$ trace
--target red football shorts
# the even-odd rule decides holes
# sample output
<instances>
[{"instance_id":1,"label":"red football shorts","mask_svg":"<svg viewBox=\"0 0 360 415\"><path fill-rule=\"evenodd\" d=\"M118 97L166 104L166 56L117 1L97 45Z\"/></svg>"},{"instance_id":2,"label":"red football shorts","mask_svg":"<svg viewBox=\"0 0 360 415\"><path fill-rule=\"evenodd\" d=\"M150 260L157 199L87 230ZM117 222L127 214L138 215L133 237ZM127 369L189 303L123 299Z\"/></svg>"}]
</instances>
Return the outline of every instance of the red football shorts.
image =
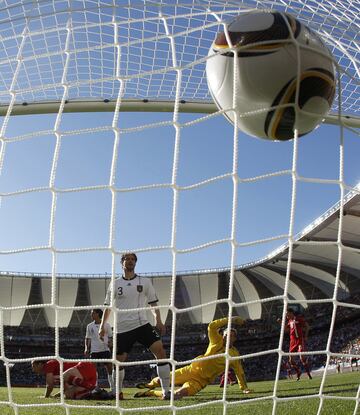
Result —
<instances>
[{"instance_id":1,"label":"red football shorts","mask_svg":"<svg viewBox=\"0 0 360 415\"><path fill-rule=\"evenodd\" d=\"M290 353L298 352L302 352L306 351L305 344L304 340L300 339L295 339L290 341L290 345L289 350Z\"/></svg>"}]
</instances>

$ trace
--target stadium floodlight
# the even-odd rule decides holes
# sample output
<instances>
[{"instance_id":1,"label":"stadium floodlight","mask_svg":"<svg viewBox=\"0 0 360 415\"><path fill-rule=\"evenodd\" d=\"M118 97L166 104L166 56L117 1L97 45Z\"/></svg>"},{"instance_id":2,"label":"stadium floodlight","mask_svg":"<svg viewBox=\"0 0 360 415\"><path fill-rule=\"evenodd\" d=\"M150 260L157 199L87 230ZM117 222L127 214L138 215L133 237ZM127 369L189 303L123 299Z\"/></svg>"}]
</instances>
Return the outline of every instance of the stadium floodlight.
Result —
<instances>
[{"instance_id":1,"label":"stadium floodlight","mask_svg":"<svg viewBox=\"0 0 360 415\"><path fill-rule=\"evenodd\" d=\"M169 251L172 256L172 284L169 309L176 315L175 294L178 255L183 253L192 252L226 242L231 246L229 266L230 286L228 301L230 317L232 313L236 251L239 246L236 236L239 174L236 139L238 132L234 130L233 171L223 176L216 176L181 188L177 181L181 133L191 126L222 116L213 102L208 87L205 68L210 47L218 32L224 28L224 24L246 10L275 10L290 14L321 36L333 57L336 70L336 95L330 112L325 118L325 123L337 126L340 144L344 130L359 136L360 118L360 50L358 41L360 28L360 1L263 0L74 0L70 2L54 0L3 0L0 5L0 173L6 173L6 168L16 170L18 161L14 158L10 167L7 160L12 158L9 149L12 144L52 136L55 145L49 147L51 161L47 183L9 190L0 186L0 202L32 194L48 194L48 243L35 243L30 246L0 245L0 256L46 251L50 253L52 275L50 296L46 306L53 309L56 338L55 352L59 358L59 329L60 313L70 311L75 302L57 304L57 264L59 255L96 251L108 253L112 259L112 284L117 273L115 262L128 247L119 248L116 244L118 197L122 193L165 188L172 190L170 230L171 243L162 245L141 246L138 252ZM231 196L231 235L183 249L177 244L177 224L180 192L200 188L225 176L234 181ZM174 154L170 182L140 185L124 184L120 189L116 182L120 140L123 133L131 131L149 131L158 126L171 127L174 140ZM102 191L111 199L107 223L107 240L102 244L88 244L79 248L72 244L64 248L58 241L59 196ZM61 149L65 138L89 134L99 136L105 132L113 136L110 172L106 183L85 184L66 187L58 184L58 166L63 163ZM290 220L287 246L289 250L287 273L283 292L280 296L284 304L283 319L289 300L288 293L292 255L296 233L293 225L298 175L296 137L294 141L294 162L290 171L277 173L279 177L288 174L292 183ZM90 127L79 121L65 127L61 124L67 113L108 113L107 125ZM121 112L172 113L168 121L140 122L135 126L122 125ZM291 401L292 397L281 397L277 395L281 361L284 356L280 346L276 350L278 363L272 396L262 397L259 402L269 401L274 415L282 404ZM5 313L22 307L11 305L4 307L0 304L1 359L9 367L18 360L8 361L5 352L3 326ZM343 176L343 162L341 158L339 179L328 180L332 184L337 184L341 194L340 211L350 186L345 183ZM333 299L334 310L329 331L329 340L333 332L337 305L336 296L341 266L341 246L339 246L339 262L336 274ZM316 410L319 415L326 401L324 376L317 394L305 398L318 398ZM39 127L29 132L17 132L15 124L21 125L26 115ZM229 401L225 387L221 403L224 415L240 402ZM200 114L199 118L183 123L179 120L181 113ZM204 411L212 405L210 401L190 405L193 410ZM172 335L170 359L174 366L177 362L174 356L176 337ZM51 123L42 124L36 116L55 115ZM18 413L13 394L9 393L9 400L1 403L10 405ZM359 400L358 396L345 398L354 402L353 415L358 410ZM329 341L325 353L327 367L332 356ZM7 368L7 385L11 389L10 372ZM62 400L66 413L72 408ZM281 328L280 344L284 337L284 327ZM137 411L146 411L148 407L140 407ZM339 229L340 236L342 223L340 218ZM172 328L175 333L176 318Z\"/></svg>"}]
</instances>

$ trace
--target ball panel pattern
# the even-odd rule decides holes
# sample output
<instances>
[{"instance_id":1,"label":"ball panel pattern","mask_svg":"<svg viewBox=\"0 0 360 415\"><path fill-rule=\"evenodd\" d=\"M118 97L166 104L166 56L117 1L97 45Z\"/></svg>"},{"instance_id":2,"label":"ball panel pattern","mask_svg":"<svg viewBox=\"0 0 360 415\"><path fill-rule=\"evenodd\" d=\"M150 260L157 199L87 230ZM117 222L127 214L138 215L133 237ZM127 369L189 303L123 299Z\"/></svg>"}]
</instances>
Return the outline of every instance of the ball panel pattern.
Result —
<instances>
[{"instance_id":1,"label":"ball panel pattern","mask_svg":"<svg viewBox=\"0 0 360 415\"><path fill-rule=\"evenodd\" d=\"M228 33L234 50L230 50L224 31L218 34L209 52L206 68L209 89L216 104L230 122L234 123L235 113L239 114L238 128L249 135L272 140L288 140L294 137L295 122L299 136L307 134L319 125L331 107L336 88L334 64L330 53L319 36L292 16L277 12L261 12L258 11L240 15L228 24ZM238 72L236 78L237 87L234 89L234 56L238 63ZM286 107L272 108L277 105L286 105ZM300 86L298 96L295 89Z\"/></svg>"}]
</instances>

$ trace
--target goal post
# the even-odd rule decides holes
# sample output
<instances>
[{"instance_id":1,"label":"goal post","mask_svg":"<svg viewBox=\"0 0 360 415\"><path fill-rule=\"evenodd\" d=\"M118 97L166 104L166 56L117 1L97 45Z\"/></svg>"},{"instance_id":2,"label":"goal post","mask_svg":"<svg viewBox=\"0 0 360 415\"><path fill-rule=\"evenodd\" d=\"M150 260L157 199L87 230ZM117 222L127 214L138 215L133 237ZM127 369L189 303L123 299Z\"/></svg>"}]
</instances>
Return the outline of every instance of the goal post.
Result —
<instances>
[{"instance_id":1,"label":"goal post","mask_svg":"<svg viewBox=\"0 0 360 415\"><path fill-rule=\"evenodd\" d=\"M141 99L122 99L119 112L174 112L174 101ZM103 100L84 100L66 101L63 109L63 113L89 112L114 112L117 103L108 99ZM53 102L47 101L36 103L24 103L16 104L12 107L11 116L20 115L47 114L59 113L60 102ZM219 110L213 102L190 101L181 100L178 107L178 112L183 113L213 114ZM325 116L323 121L325 124L338 125L343 125L349 127L359 128L360 124L359 117L352 115L339 115L330 113ZM8 106L0 106L0 116L5 116L8 110Z\"/></svg>"},{"instance_id":2,"label":"goal post","mask_svg":"<svg viewBox=\"0 0 360 415\"><path fill-rule=\"evenodd\" d=\"M327 371L336 357L347 358L353 353L333 352L332 343L338 310L359 310L359 304L348 302L344 296L356 293L357 272L359 245L342 239L345 215L359 216L358 209L348 209L349 193L359 196L354 160L360 135L359 74L359 2L259 1L186 0L132 1L98 0L63 2L57 0L15 1L5 0L0 6L0 256L0 280L4 290L0 295L0 362L4 367L8 394L1 394L0 405L20 415L22 408L47 410L54 402L25 403L18 399L11 380L17 364L29 363L38 354L9 354L5 328L31 319L31 311L44 308L31 323L46 321L54 331L54 353L42 357L64 360L60 352L60 329L99 304L104 281L89 287L79 283L94 301L89 305L77 290L74 275L90 274L93 266L112 284L121 272L120 258L123 253L135 251L147 261L146 266L159 266L165 258L167 278L152 279L158 293L162 294L160 311L170 325L168 359L173 369L192 362L195 357L178 359L177 338L182 320L205 327L214 318L240 316L254 321L277 315L282 321L275 344L244 354L244 364L254 358L274 360L270 393L256 391L256 382L250 384L256 393L245 398L230 393L225 375L225 388L207 399L176 402L172 394L168 410L172 413L194 410L203 415L215 404L224 415L263 406L271 414L279 413L292 400L314 401L313 411L319 415L329 402L344 402L347 413L355 415L359 409L360 390L339 396L327 392ZM209 50L217 32L239 13L253 9L277 11L290 14L321 36L333 56L336 69L336 94L331 110L319 128L333 128L327 142L323 136L317 138L331 154L328 159L321 147L298 138L283 144L251 139L228 123L211 99L205 69ZM285 327L286 308L293 307L325 306L332 311L324 343L315 350L296 353L296 357L314 355L325 360L317 392L295 396L281 392L281 363L289 357ZM104 413L163 410L163 403L121 402L117 399L101 408ZM338 219L332 233L328 229L311 239L318 225L332 218L333 210L325 218L319 215L335 202ZM61 407L67 415L82 407L92 414L93 405L69 403L63 397L53 405ZM224 354L226 376L233 361L227 340ZM114 351L112 357L119 383L119 366ZM299 227L312 222L310 228L299 237ZM313 155L309 171L304 172L308 154ZM311 212L297 221L296 213L307 209ZM27 273L15 284L16 271ZM47 282L28 281L40 275ZM112 303L116 323L119 315ZM66 273L73 273L64 284ZM22 289L21 297L12 292ZM149 359L134 364L149 364ZM256 191L247 188L256 183Z\"/></svg>"}]
</instances>

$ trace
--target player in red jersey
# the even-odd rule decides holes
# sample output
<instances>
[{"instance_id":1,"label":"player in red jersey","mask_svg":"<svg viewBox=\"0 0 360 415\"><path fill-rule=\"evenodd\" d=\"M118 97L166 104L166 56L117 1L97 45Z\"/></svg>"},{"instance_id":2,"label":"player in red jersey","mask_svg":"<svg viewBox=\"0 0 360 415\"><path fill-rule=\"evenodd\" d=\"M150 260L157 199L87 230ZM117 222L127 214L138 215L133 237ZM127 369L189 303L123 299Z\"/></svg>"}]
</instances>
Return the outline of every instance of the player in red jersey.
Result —
<instances>
[{"instance_id":1,"label":"player in red jersey","mask_svg":"<svg viewBox=\"0 0 360 415\"><path fill-rule=\"evenodd\" d=\"M87 397L96 386L97 376L96 366L90 362L63 362L63 371L64 391L66 398L77 399L81 399ZM59 396L59 394L51 395L55 385L60 384L60 364L58 360L53 359L49 360L36 360L32 361L32 369L34 373L41 375L45 375L46 383L46 387L44 397L47 398Z\"/></svg>"},{"instance_id":2,"label":"player in red jersey","mask_svg":"<svg viewBox=\"0 0 360 415\"><path fill-rule=\"evenodd\" d=\"M298 352L302 352L306 351L306 343L308 336L309 328L309 324L307 323L302 315L295 315L294 310L290 308L286 312L287 324L285 330L289 332L290 340L289 352L292 353ZM299 366L295 362L294 356L289 356L289 362L291 367L294 368L297 374L297 380L299 380L301 376L301 370ZM308 359L304 355L300 355L300 360L309 378L312 379L309 366Z\"/></svg>"},{"instance_id":3,"label":"player in red jersey","mask_svg":"<svg viewBox=\"0 0 360 415\"><path fill-rule=\"evenodd\" d=\"M230 369L228 370L227 383L229 385L233 385L237 383L235 375L232 369ZM220 382L220 388L222 388L224 387L225 379L225 372L224 372L221 377Z\"/></svg>"},{"instance_id":4,"label":"player in red jersey","mask_svg":"<svg viewBox=\"0 0 360 415\"><path fill-rule=\"evenodd\" d=\"M289 332L290 340L289 353L303 352L306 351L306 343L308 335L309 328L309 324L305 320L303 316L299 315L295 315L294 310L289 307L286 314L287 321L285 327L285 331ZM297 380L300 380L301 374L301 370L299 366L295 362L294 356L289 356L289 363L292 368L296 371L297 375ZM308 359L304 355L300 355L300 360L309 378L312 379L310 371Z\"/></svg>"}]
</instances>

